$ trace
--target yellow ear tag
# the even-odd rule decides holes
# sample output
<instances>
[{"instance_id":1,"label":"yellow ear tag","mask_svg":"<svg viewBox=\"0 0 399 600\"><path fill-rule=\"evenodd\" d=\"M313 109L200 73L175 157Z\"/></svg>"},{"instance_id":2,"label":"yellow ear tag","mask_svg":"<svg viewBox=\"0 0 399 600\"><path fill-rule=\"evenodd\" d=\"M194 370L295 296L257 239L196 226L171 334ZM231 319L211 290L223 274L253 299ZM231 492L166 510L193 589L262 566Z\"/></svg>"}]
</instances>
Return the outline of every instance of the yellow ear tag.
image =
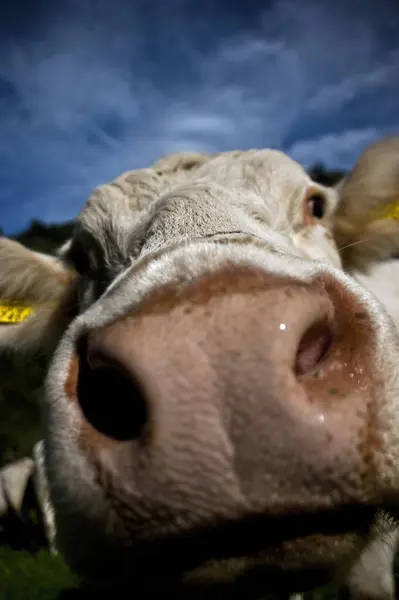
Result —
<instances>
[{"instance_id":1,"label":"yellow ear tag","mask_svg":"<svg viewBox=\"0 0 399 600\"><path fill-rule=\"evenodd\" d=\"M21 304L17 302L8 302L0 300L0 324L15 324L20 323L26 320L34 311L34 307Z\"/></svg>"},{"instance_id":2,"label":"yellow ear tag","mask_svg":"<svg viewBox=\"0 0 399 600\"><path fill-rule=\"evenodd\" d=\"M376 213L375 218L376 220L383 219L399 220L399 200L395 202L388 205L384 207L384 209Z\"/></svg>"}]
</instances>

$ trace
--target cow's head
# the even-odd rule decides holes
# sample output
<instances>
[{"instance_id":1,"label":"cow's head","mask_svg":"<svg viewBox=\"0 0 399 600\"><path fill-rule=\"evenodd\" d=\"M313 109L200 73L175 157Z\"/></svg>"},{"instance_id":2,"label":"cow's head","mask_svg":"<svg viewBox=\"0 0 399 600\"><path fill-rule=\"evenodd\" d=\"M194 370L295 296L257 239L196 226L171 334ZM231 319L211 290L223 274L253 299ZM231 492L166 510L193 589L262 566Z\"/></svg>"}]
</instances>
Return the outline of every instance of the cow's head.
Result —
<instances>
[{"instance_id":1,"label":"cow's head","mask_svg":"<svg viewBox=\"0 0 399 600\"><path fill-rule=\"evenodd\" d=\"M47 470L56 514L59 546L70 565L88 582L145 584L148 591L178 585L230 589L256 582L261 587L296 589L335 575L356 557L379 509L391 509L399 501L398 344L390 319L375 298L343 272L337 246L332 234L340 194L313 181L297 163L278 151L227 152L214 156L173 156L149 169L130 172L95 191L80 214L74 236L62 249L58 258L46 259L5 238L0 243L0 295L34 309L17 324L4 325L0 330L2 348L57 344L47 376L45 395Z\"/></svg>"},{"instance_id":2,"label":"cow's head","mask_svg":"<svg viewBox=\"0 0 399 600\"><path fill-rule=\"evenodd\" d=\"M386 260L399 255L399 136L382 139L369 146L361 156L352 170L336 187L340 200L335 217L335 237L340 249L344 268L356 269L365 272L376 261Z\"/></svg>"}]
</instances>

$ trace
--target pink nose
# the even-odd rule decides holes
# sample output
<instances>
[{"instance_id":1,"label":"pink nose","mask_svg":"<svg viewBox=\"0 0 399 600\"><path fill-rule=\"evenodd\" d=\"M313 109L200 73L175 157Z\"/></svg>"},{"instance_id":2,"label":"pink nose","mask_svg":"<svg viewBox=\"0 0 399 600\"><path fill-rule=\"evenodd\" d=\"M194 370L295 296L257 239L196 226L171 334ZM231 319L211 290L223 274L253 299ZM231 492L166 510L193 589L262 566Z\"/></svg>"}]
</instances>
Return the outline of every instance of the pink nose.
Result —
<instances>
[{"instance_id":1,"label":"pink nose","mask_svg":"<svg viewBox=\"0 0 399 600\"><path fill-rule=\"evenodd\" d=\"M369 319L354 297L332 280L320 280L307 284L291 279L269 276L262 271L237 268L214 273L185 288L162 288L149 297L128 316L100 330L92 331L80 344L65 388L81 413L81 443L92 460L120 492L135 528L148 536L152 525L142 516L151 514L159 529L175 526L180 517L181 527L222 517L229 518L258 513L276 515L303 509L316 510L358 502L377 501L376 475L372 467L375 392L371 380L374 336Z\"/></svg>"}]
</instances>

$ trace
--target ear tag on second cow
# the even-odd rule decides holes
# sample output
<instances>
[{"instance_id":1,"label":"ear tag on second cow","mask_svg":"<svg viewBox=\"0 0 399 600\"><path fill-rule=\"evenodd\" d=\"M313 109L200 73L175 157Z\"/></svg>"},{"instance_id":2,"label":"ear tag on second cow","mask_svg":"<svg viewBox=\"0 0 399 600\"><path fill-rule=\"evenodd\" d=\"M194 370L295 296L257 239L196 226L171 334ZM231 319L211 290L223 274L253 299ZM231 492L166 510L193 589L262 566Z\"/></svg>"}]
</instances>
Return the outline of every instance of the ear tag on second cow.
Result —
<instances>
[{"instance_id":1,"label":"ear tag on second cow","mask_svg":"<svg viewBox=\"0 0 399 600\"><path fill-rule=\"evenodd\" d=\"M22 322L26 320L34 311L34 307L29 305L25 305L19 302L15 301L10 301L0 300L0 325L5 324L17 324Z\"/></svg>"},{"instance_id":2,"label":"ear tag on second cow","mask_svg":"<svg viewBox=\"0 0 399 600\"><path fill-rule=\"evenodd\" d=\"M397 200L397 201L387 205L382 210L377 212L375 218L377 220L384 219L395 220L399 220L399 200Z\"/></svg>"}]
</instances>

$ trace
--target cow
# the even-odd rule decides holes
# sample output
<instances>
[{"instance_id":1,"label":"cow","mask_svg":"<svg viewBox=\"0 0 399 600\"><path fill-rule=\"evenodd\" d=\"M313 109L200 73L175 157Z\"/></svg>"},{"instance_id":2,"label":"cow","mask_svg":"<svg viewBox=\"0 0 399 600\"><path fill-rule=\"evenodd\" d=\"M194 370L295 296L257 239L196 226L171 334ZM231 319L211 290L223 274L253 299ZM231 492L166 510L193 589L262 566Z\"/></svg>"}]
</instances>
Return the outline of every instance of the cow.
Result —
<instances>
[{"instance_id":1,"label":"cow","mask_svg":"<svg viewBox=\"0 0 399 600\"><path fill-rule=\"evenodd\" d=\"M383 528L394 533L399 501L399 430L398 426L399 342L393 319L375 294L357 279L396 253L394 236L385 231L391 250L383 257L384 233L378 245L360 237L354 214L358 197L344 196L350 177L334 190L312 180L302 166L280 151L267 149L208 154L176 154L157 161L151 168L129 171L94 191L78 216L74 235L55 257L42 258L13 240L0 239L0 296L14 308L15 322L0 327L0 349L22 352L44 346L51 355L43 393L45 470L54 514L57 547L82 582L94 589L144 586L150 595L174 591L192 595L194 590L226 597L241 593L254 598L265 592L295 593L332 581L346 581ZM390 198L376 197L369 222L389 221Z\"/></svg>"}]
</instances>

